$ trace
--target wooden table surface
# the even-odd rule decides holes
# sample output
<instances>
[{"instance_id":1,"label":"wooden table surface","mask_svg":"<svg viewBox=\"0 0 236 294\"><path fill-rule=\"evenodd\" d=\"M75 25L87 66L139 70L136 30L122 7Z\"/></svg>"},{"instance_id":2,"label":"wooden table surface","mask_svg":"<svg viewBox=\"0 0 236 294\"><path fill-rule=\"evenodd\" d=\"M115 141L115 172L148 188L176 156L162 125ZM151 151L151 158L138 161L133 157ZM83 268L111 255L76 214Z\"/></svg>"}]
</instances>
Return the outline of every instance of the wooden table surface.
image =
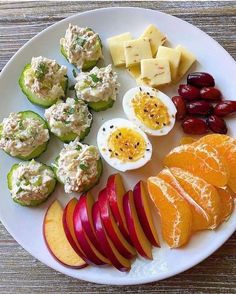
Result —
<instances>
[{"instance_id":1,"label":"wooden table surface","mask_svg":"<svg viewBox=\"0 0 236 294\"><path fill-rule=\"evenodd\" d=\"M17 244L0 222L0 293L77 293L81 292L88 293L118 293L122 292L137 293L236 293L236 233L231 237L219 250L203 262L191 269L175 277L162 281L145 285L120 287L98 285L76 280L59 273L47 267L36 260ZM22 45L39 32L50 25L66 17L76 13L101 7L122 6L135 6L156 9L174 15L195 25L217 40L236 60L236 1L193 2L121 1L100 2L96 1L76 2L12 2L0 1L0 71L9 59Z\"/></svg>"}]
</instances>

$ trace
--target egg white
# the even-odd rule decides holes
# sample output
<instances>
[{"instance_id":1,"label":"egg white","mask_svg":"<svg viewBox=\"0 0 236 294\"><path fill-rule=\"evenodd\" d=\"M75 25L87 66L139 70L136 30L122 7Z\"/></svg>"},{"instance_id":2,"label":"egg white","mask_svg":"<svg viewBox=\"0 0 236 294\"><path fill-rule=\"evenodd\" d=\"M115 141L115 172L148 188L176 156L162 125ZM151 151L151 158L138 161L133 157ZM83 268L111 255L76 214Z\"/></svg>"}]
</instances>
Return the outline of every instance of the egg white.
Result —
<instances>
[{"instance_id":1,"label":"egg white","mask_svg":"<svg viewBox=\"0 0 236 294\"><path fill-rule=\"evenodd\" d=\"M143 166L151 159L152 153L152 146L148 138L145 133L134 124L126 119L120 118L116 118L105 122L100 128L97 135L97 144L100 152L105 161L111 166L116 169L123 172L130 170L137 169ZM108 145L108 141L110 136L115 130L121 128L130 128L139 133L144 139L146 143L146 149L149 149L149 151L145 151L144 156L136 161L132 162L123 162L119 159L115 157L110 157L110 154Z\"/></svg>"},{"instance_id":2,"label":"egg white","mask_svg":"<svg viewBox=\"0 0 236 294\"><path fill-rule=\"evenodd\" d=\"M153 88L146 86L142 86L138 87L132 88L126 92L123 98L123 109L128 119L138 126L140 128L146 133L149 135L154 136L162 136L167 134L171 131L174 126L175 122L175 116L177 111L175 106L171 99L165 94L162 92ZM134 109L132 105L132 100L135 96L136 94L140 92L140 91L147 92L151 95L157 98L159 98L162 103L167 107L170 118L170 123L168 126L164 126L158 130L155 130L150 128L144 124L143 123L143 122L139 120L135 114Z\"/></svg>"}]
</instances>

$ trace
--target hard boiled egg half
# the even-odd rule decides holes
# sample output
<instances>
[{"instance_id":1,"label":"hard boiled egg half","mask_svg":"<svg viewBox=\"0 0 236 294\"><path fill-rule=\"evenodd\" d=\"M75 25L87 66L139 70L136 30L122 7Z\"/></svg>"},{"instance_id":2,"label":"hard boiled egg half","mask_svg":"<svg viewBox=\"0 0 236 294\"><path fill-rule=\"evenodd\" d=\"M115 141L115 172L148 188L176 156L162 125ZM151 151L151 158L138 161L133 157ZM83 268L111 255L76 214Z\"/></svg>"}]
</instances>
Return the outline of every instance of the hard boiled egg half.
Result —
<instances>
[{"instance_id":1,"label":"hard boiled egg half","mask_svg":"<svg viewBox=\"0 0 236 294\"><path fill-rule=\"evenodd\" d=\"M148 138L144 132L134 124L126 119L120 118L116 118L105 122L100 128L97 135L97 144L100 152L103 157L108 164L116 169L120 171L125 171L139 168L146 164L151 158L152 154L152 146Z\"/></svg>"},{"instance_id":2,"label":"hard boiled egg half","mask_svg":"<svg viewBox=\"0 0 236 294\"><path fill-rule=\"evenodd\" d=\"M139 127L146 133L153 136L160 136L165 135L170 132L173 127L175 123L176 108L171 99L165 94L160 91L150 87L146 86L140 86L128 90L124 96L123 101L123 108L125 113L129 120L135 123Z\"/></svg>"}]
</instances>

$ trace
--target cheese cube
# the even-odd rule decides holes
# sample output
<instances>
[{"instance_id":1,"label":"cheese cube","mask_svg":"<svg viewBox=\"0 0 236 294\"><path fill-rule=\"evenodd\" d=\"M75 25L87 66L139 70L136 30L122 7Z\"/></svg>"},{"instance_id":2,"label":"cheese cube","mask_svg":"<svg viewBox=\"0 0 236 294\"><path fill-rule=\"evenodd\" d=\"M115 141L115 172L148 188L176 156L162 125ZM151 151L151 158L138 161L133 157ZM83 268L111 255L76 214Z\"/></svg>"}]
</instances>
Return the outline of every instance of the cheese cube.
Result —
<instances>
[{"instance_id":1,"label":"cheese cube","mask_svg":"<svg viewBox=\"0 0 236 294\"><path fill-rule=\"evenodd\" d=\"M113 62L115 66L120 66L125 65L124 46L124 42L132 39L131 34L127 32L128 33L121 34L107 39L110 52Z\"/></svg>"},{"instance_id":2,"label":"cheese cube","mask_svg":"<svg viewBox=\"0 0 236 294\"><path fill-rule=\"evenodd\" d=\"M128 73L135 79L136 79L141 75L141 71L140 64L135 64L137 65L134 65L130 67L127 68Z\"/></svg>"},{"instance_id":3,"label":"cheese cube","mask_svg":"<svg viewBox=\"0 0 236 294\"><path fill-rule=\"evenodd\" d=\"M169 63L168 59L164 58L158 58L154 59L145 59L141 61L141 77L144 81L144 82L149 84L150 86L157 87L161 85L167 84L171 82L171 76Z\"/></svg>"},{"instance_id":4,"label":"cheese cube","mask_svg":"<svg viewBox=\"0 0 236 294\"><path fill-rule=\"evenodd\" d=\"M180 62L177 74L177 79L175 80L180 80L187 72L195 61L196 61L196 57L190 52L185 48L180 45L179 44L176 48L176 50L180 52L181 54Z\"/></svg>"},{"instance_id":5,"label":"cheese cube","mask_svg":"<svg viewBox=\"0 0 236 294\"><path fill-rule=\"evenodd\" d=\"M136 80L137 86L152 86L148 83L150 82L147 80L142 79L140 75Z\"/></svg>"},{"instance_id":6,"label":"cheese cube","mask_svg":"<svg viewBox=\"0 0 236 294\"><path fill-rule=\"evenodd\" d=\"M153 24L149 25L141 36L140 38L148 38L150 42L152 52L153 56L154 58L156 54L159 47L160 46L164 44L166 40L166 36L158 30Z\"/></svg>"},{"instance_id":7,"label":"cheese cube","mask_svg":"<svg viewBox=\"0 0 236 294\"><path fill-rule=\"evenodd\" d=\"M168 59L170 66L171 74L171 78L173 82L176 79L179 65L180 61L181 55L180 51L176 49L164 47L165 46L160 46L158 49L158 51L156 57L159 58L164 58Z\"/></svg>"},{"instance_id":8,"label":"cheese cube","mask_svg":"<svg viewBox=\"0 0 236 294\"><path fill-rule=\"evenodd\" d=\"M145 38L141 39L140 37L139 39L127 41L124 42L124 50L125 54L126 66L127 67L140 63L141 60L144 59L152 58L152 53L149 40Z\"/></svg>"}]
</instances>

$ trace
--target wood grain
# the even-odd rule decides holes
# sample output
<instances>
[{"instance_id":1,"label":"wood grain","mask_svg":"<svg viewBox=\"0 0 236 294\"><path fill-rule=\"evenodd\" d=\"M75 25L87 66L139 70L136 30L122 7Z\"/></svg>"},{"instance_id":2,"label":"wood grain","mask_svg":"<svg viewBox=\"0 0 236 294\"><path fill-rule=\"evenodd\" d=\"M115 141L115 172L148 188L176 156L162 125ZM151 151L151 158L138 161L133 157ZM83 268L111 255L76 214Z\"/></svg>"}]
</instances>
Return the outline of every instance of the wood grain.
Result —
<instances>
[{"instance_id":1,"label":"wood grain","mask_svg":"<svg viewBox=\"0 0 236 294\"><path fill-rule=\"evenodd\" d=\"M236 233L231 237L219 250L206 260L193 268L175 277L160 282L137 286L115 287L92 284L70 278L56 272L37 261L18 245L7 232L1 223L0 226L0 293L108 293L182 293L236 293ZM195 25L217 40L236 60L236 1L192 2L184 2L132 1L114 1L58 2L12 2L0 1L0 71L10 58L22 45L39 32L50 25L72 14L101 7L122 6L131 6L151 8L174 15Z\"/></svg>"}]
</instances>

